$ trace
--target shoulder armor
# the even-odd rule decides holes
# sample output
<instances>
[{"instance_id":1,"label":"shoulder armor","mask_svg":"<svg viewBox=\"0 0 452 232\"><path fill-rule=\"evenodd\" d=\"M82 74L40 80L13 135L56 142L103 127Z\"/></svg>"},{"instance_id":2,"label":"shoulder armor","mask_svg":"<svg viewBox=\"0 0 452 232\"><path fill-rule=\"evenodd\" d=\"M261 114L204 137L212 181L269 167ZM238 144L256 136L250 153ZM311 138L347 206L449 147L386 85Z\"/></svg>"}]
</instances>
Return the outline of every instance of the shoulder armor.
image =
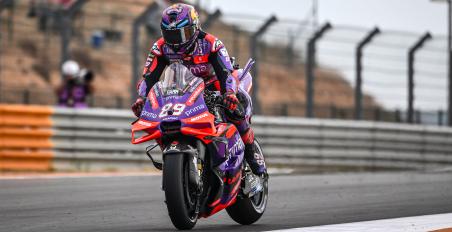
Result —
<instances>
[{"instance_id":1,"label":"shoulder armor","mask_svg":"<svg viewBox=\"0 0 452 232\"><path fill-rule=\"evenodd\" d=\"M210 34L206 33L205 39L210 43L211 47L211 52L216 52L220 50L220 49L224 47L224 44L216 37Z\"/></svg>"},{"instance_id":2,"label":"shoulder armor","mask_svg":"<svg viewBox=\"0 0 452 232\"><path fill-rule=\"evenodd\" d=\"M162 54L162 47L165 42L164 42L163 38L161 38L155 42L152 47L150 52L156 56L161 56Z\"/></svg>"}]
</instances>

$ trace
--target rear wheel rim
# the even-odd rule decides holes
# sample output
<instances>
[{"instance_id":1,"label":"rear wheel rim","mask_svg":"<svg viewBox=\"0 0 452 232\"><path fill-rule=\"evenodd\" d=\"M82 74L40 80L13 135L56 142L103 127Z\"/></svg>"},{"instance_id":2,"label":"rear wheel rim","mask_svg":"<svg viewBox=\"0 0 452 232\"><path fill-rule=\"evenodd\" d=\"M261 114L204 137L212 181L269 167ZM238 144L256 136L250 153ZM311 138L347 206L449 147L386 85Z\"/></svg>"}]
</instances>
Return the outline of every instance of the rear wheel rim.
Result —
<instances>
[{"instance_id":1,"label":"rear wheel rim","mask_svg":"<svg viewBox=\"0 0 452 232\"><path fill-rule=\"evenodd\" d=\"M250 198L252 204L254 208L257 212L261 213L265 210L268 196L268 179L265 179L264 183L263 181L263 190L259 193ZM256 149L256 153L257 152L263 156L262 150L259 143L255 140L254 143Z\"/></svg>"}]
</instances>

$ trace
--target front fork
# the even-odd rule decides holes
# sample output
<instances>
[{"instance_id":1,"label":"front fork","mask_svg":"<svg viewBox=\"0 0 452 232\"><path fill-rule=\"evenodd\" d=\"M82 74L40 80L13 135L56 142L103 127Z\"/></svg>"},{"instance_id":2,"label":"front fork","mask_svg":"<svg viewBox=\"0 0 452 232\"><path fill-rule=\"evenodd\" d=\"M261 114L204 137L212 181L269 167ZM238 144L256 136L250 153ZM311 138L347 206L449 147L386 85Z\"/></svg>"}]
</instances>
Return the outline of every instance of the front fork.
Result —
<instances>
[{"instance_id":1,"label":"front fork","mask_svg":"<svg viewBox=\"0 0 452 232\"><path fill-rule=\"evenodd\" d=\"M199 139L196 143L196 149L191 145L181 143L177 141L174 141L163 149L162 156L164 162L166 156L170 155L179 154L183 154L187 155L187 159L189 167L189 182L191 185L198 186L198 190L202 184L201 177L205 162L205 146ZM150 146L146 149L146 153L151 160L153 164L157 169L162 170L163 168L163 163L157 162L150 153L152 149L153 149L159 145L157 143L156 145ZM166 189L165 188L162 181L162 190Z\"/></svg>"}]
</instances>

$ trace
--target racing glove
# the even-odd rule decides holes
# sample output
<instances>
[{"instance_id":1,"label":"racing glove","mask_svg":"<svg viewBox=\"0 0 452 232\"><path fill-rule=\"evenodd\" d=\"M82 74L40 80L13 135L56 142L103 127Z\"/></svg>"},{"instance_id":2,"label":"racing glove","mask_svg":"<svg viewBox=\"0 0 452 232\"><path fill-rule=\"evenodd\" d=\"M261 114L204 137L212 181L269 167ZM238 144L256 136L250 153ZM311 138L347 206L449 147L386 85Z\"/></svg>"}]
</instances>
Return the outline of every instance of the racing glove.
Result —
<instances>
[{"instance_id":1,"label":"racing glove","mask_svg":"<svg viewBox=\"0 0 452 232\"><path fill-rule=\"evenodd\" d=\"M239 101L237 97L234 92L230 91L226 92L228 93L225 93L223 101L224 106L230 110L232 112L236 110L239 103Z\"/></svg>"},{"instance_id":2,"label":"racing glove","mask_svg":"<svg viewBox=\"0 0 452 232\"><path fill-rule=\"evenodd\" d=\"M140 117L142 111L144 106L144 100L143 98L139 98L134 102L136 103L133 103L131 108L136 117Z\"/></svg>"}]
</instances>

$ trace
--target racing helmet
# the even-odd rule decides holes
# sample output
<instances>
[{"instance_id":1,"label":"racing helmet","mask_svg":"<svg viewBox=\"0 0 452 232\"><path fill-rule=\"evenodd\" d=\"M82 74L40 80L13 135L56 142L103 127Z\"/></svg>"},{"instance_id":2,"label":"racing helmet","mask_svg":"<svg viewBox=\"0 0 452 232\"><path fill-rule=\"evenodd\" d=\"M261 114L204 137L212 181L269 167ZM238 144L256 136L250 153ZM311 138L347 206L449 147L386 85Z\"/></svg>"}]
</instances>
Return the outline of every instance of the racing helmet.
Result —
<instances>
[{"instance_id":1,"label":"racing helmet","mask_svg":"<svg viewBox=\"0 0 452 232\"><path fill-rule=\"evenodd\" d=\"M171 6L164 10L162 16L161 24L161 28L162 36L166 44L176 50L186 49L190 47L194 42L199 33L200 27L198 14L194 7L190 5L186 4L179 3Z\"/></svg>"},{"instance_id":2,"label":"racing helmet","mask_svg":"<svg viewBox=\"0 0 452 232\"><path fill-rule=\"evenodd\" d=\"M63 76L64 76L68 77L73 78L77 77L80 71L80 67L79 67L78 63L72 60L68 60L63 63L61 71L62 71Z\"/></svg>"}]
</instances>

